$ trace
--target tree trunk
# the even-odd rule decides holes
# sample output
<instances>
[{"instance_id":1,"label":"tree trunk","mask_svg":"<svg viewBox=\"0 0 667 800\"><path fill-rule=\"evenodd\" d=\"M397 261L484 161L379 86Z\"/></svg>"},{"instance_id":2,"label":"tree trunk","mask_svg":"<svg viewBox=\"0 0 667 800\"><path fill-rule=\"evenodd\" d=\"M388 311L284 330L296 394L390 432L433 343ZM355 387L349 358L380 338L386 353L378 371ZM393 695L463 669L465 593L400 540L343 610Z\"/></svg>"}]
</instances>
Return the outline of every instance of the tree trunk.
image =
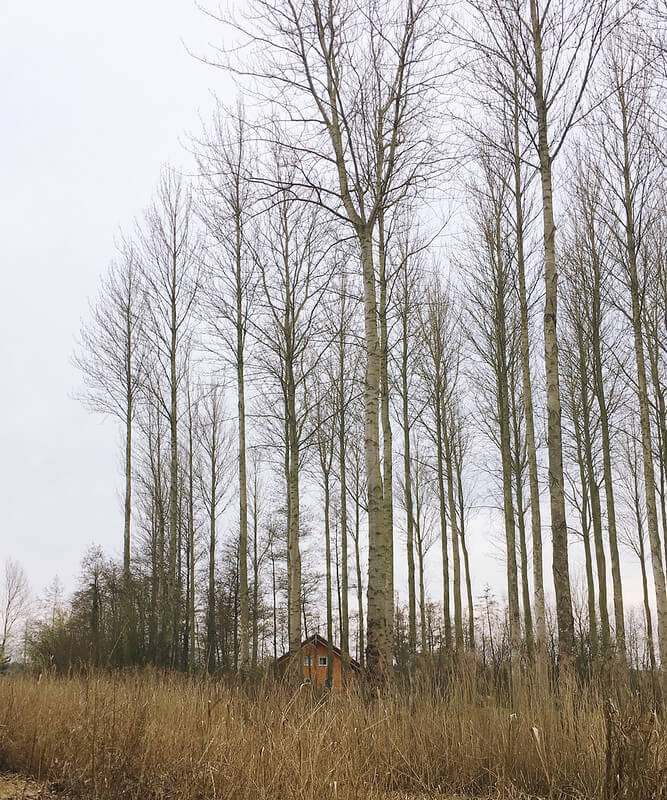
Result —
<instances>
[{"instance_id":1,"label":"tree trunk","mask_svg":"<svg viewBox=\"0 0 667 800\"><path fill-rule=\"evenodd\" d=\"M459 545L459 529L454 491L454 477L452 447L453 425L451 418L451 412L443 406L442 413L443 434L447 480L447 493L452 543L453 567L454 626L456 650L460 652L463 648L464 643L462 613L460 552ZM448 415L450 419L448 424Z\"/></svg>"},{"instance_id":2,"label":"tree trunk","mask_svg":"<svg viewBox=\"0 0 667 800\"><path fill-rule=\"evenodd\" d=\"M661 502L661 515L663 539L666 559L667 557L667 519L665 497L665 453L667 449L667 423L664 393L664 389L661 383L659 368L659 355L660 341L657 326L651 327L646 319L645 326L647 343L646 347L649 359L649 366L655 401L654 400L657 435L657 452L660 471L660 485L659 494Z\"/></svg>"},{"instance_id":3,"label":"tree trunk","mask_svg":"<svg viewBox=\"0 0 667 800\"><path fill-rule=\"evenodd\" d=\"M300 533L299 464L299 448L297 428L295 387L291 362L287 366L287 407L289 460L288 491L289 498L288 507L288 593L289 641L290 663L296 663L301 646L301 561L299 537Z\"/></svg>"},{"instance_id":4,"label":"tree trunk","mask_svg":"<svg viewBox=\"0 0 667 800\"><path fill-rule=\"evenodd\" d=\"M588 379L582 347L581 334L579 334L580 356L580 371L582 402L582 426L583 452L589 489L598 582L600 621L601 647L603 655L608 655L611 644L607 594L606 563L602 535L602 520L599 490L593 460L593 449L591 437L590 405L588 395Z\"/></svg>"},{"instance_id":5,"label":"tree trunk","mask_svg":"<svg viewBox=\"0 0 667 800\"><path fill-rule=\"evenodd\" d=\"M552 538L553 544L553 572L558 625L559 655L566 666L574 652L574 631L568 557L568 533L565 509L559 369L557 318L558 277L556 260L555 227L553 215L552 169L548 135L548 109L544 94L542 36L536 0L530 0L530 4L535 63L535 92L534 97L538 128L538 149L541 181L544 248L545 305L544 310L544 338L546 385L547 433Z\"/></svg>"},{"instance_id":6,"label":"tree trunk","mask_svg":"<svg viewBox=\"0 0 667 800\"><path fill-rule=\"evenodd\" d=\"M363 600L363 589L362 574L359 542L360 536L360 530L359 477L357 472L356 478L355 507L355 534L354 539L357 588L358 621L359 641L359 659L361 667L365 668L365 634Z\"/></svg>"},{"instance_id":7,"label":"tree trunk","mask_svg":"<svg viewBox=\"0 0 667 800\"><path fill-rule=\"evenodd\" d=\"M248 525L247 502L246 445L245 418L245 401L243 367L243 363L240 359L238 369L238 404L239 426L239 508L240 512L239 543L240 614L240 629L241 655L240 664L242 672L247 668L249 661L249 607L247 559Z\"/></svg>"},{"instance_id":8,"label":"tree trunk","mask_svg":"<svg viewBox=\"0 0 667 800\"><path fill-rule=\"evenodd\" d=\"M332 598L331 550L330 521L330 498L329 475L328 470L324 475L324 516L325 538L326 578L326 598L327 620L327 648L328 652L327 663L327 673L326 684L329 689L333 688L333 621Z\"/></svg>"},{"instance_id":9,"label":"tree trunk","mask_svg":"<svg viewBox=\"0 0 667 800\"><path fill-rule=\"evenodd\" d=\"M194 475L193 452L193 424L189 385L188 388L189 455L188 472L189 481L188 530L188 550L189 554L188 573L188 672L193 675L195 668L195 552L194 537Z\"/></svg>"},{"instance_id":10,"label":"tree trunk","mask_svg":"<svg viewBox=\"0 0 667 800\"><path fill-rule=\"evenodd\" d=\"M471 650L475 650L475 637L474 610L471 577L468 552L466 541L465 527L465 510L463 486L462 464L463 456L461 451L458 457L455 461L456 465L456 474L458 489L458 496L460 527L460 537L463 556L468 610L468 644Z\"/></svg>"},{"instance_id":11,"label":"tree trunk","mask_svg":"<svg viewBox=\"0 0 667 800\"><path fill-rule=\"evenodd\" d=\"M134 650L135 628L132 604L131 569L131 539L132 485L132 427L133 405L132 391L128 389L127 395L125 449L125 484L124 507L124 537L123 560L123 607L124 623L123 627L124 661L126 665L131 664L135 655Z\"/></svg>"},{"instance_id":12,"label":"tree trunk","mask_svg":"<svg viewBox=\"0 0 667 800\"><path fill-rule=\"evenodd\" d=\"M366 658L369 680L377 685L384 685L389 677L391 665L391 644L387 622L389 603L387 598L390 530L387 530L380 459L379 432L379 402L381 371L381 352L378 327L375 272L372 249L372 237L369 230L363 229L361 237L361 251L364 292L364 314L366 349L366 362L364 396L365 454L368 495L368 536L369 540L368 567L367 651Z\"/></svg>"},{"instance_id":13,"label":"tree trunk","mask_svg":"<svg viewBox=\"0 0 667 800\"><path fill-rule=\"evenodd\" d=\"M514 509L512 495L512 472L510 436L507 399L507 383L498 375L498 409L502 471L503 495L503 508L506 544L506 566L512 658L516 666L520 652L521 638L521 629L516 558L516 535Z\"/></svg>"},{"instance_id":14,"label":"tree trunk","mask_svg":"<svg viewBox=\"0 0 667 800\"><path fill-rule=\"evenodd\" d=\"M384 225L384 215L380 213L378 221L379 255L379 304L378 311L380 335L380 388L383 453L382 461L383 471L383 486L384 522L387 538L387 588L386 592L387 610L387 635L391 641L393 627L394 587L393 520L393 447L389 400L388 356L389 344L388 340L387 307L386 247Z\"/></svg>"},{"instance_id":15,"label":"tree trunk","mask_svg":"<svg viewBox=\"0 0 667 800\"><path fill-rule=\"evenodd\" d=\"M253 671L257 669L258 657L259 623L259 566L258 543L259 534L258 527L258 497L257 474L256 466L253 477L253 605L251 666Z\"/></svg>"},{"instance_id":16,"label":"tree trunk","mask_svg":"<svg viewBox=\"0 0 667 800\"><path fill-rule=\"evenodd\" d=\"M603 462L603 474L607 515L607 524L609 541L614 605L615 637L617 651L624 661L626 656L624 610L620 562L618 547L612 469L608 411L604 387L600 330L602 324L600 263L597 248L597 239L591 210L588 221L589 237L593 270L592 325L591 324L592 351L593 391L597 402L600 418L601 438Z\"/></svg>"},{"instance_id":17,"label":"tree trunk","mask_svg":"<svg viewBox=\"0 0 667 800\"><path fill-rule=\"evenodd\" d=\"M420 618L420 628L421 650L422 654L427 653L427 635L426 612L424 575L424 544L422 536L421 521L421 502L419 498L419 489L416 485L416 510L415 527L417 543L418 567L419 598Z\"/></svg>"},{"instance_id":18,"label":"tree trunk","mask_svg":"<svg viewBox=\"0 0 667 800\"><path fill-rule=\"evenodd\" d=\"M656 600L658 645L662 672L666 673L665 666L667 659L667 593L658 524L649 404L643 338L639 281L638 276L633 197L631 183L627 107L623 86L618 92L621 111L624 154L623 170L626 249L632 309L632 320L637 378L637 383L646 499L647 525L651 553L653 577Z\"/></svg>"},{"instance_id":19,"label":"tree trunk","mask_svg":"<svg viewBox=\"0 0 667 800\"><path fill-rule=\"evenodd\" d=\"M651 669L654 673L656 669L656 662L650 601L647 576L642 516L640 504L640 495L636 454L633 462L628 452L628 464L630 468L633 480L633 506L637 528L638 545L637 552L639 558L642 578L643 601L646 625L647 641Z\"/></svg>"},{"instance_id":20,"label":"tree trunk","mask_svg":"<svg viewBox=\"0 0 667 800\"><path fill-rule=\"evenodd\" d=\"M216 551L216 515L217 478L216 449L214 444L211 454L211 493L210 497L209 558L207 621L207 666L209 674L215 674L217 666L217 632L215 606L215 573Z\"/></svg>"},{"instance_id":21,"label":"tree trunk","mask_svg":"<svg viewBox=\"0 0 667 800\"><path fill-rule=\"evenodd\" d=\"M449 562L447 536L446 501L443 462L444 458L443 447L443 427L441 400L440 363L436 363L434 376L435 390L433 399L435 420L437 473L441 543L443 582L443 613L445 648L448 654L452 652L452 638L449 581Z\"/></svg>"},{"instance_id":22,"label":"tree trunk","mask_svg":"<svg viewBox=\"0 0 667 800\"><path fill-rule=\"evenodd\" d=\"M348 556L347 503L346 444L346 407L345 384L345 345L344 316L342 312L339 327L339 448L340 496L341 544L341 636L342 666L343 682L347 679L350 655L349 644L349 596Z\"/></svg>"},{"instance_id":23,"label":"tree trunk","mask_svg":"<svg viewBox=\"0 0 667 800\"><path fill-rule=\"evenodd\" d=\"M410 445L410 427L408 400L408 323L409 305L407 263L407 258L404 268L404 293L402 313L401 387L402 403L402 420L404 455L403 460L407 542L408 594L408 646L411 656L416 652L416 610L414 544L414 529Z\"/></svg>"},{"instance_id":24,"label":"tree trunk","mask_svg":"<svg viewBox=\"0 0 667 800\"><path fill-rule=\"evenodd\" d=\"M239 480L239 571L240 595L241 671L245 671L249 663L249 605L247 563L248 529L246 446L245 394L244 371L244 325L241 250L242 245L240 220L237 214L236 225L236 356L237 380L238 446Z\"/></svg>"},{"instance_id":25,"label":"tree trunk","mask_svg":"<svg viewBox=\"0 0 667 800\"><path fill-rule=\"evenodd\" d=\"M177 611L178 601L177 590L178 494L178 413L177 395L178 387L177 364L177 327L176 292L173 287L171 308L170 389L170 475L169 498L169 553L167 587L167 626L169 661L171 667L176 666L177 638ZM172 287L176 286L176 257L174 254L172 268Z\"/></svg>"},{"instance_id":26,"label":"tree trunk","mask_svg":"<svg viewBox=\"0 0 667 800\"><path fill-rule=\"evenodd\" d=\"M546 623L544 593L541 518L532 389L532 381L530 367L530 355L528 305L524 248L524 235L523 188L519 134L518 80L515 69L514 82L514 107L513 112L514 134L514 183L517 247L517 263L519 290L520 330L520 357L522 380L522 393L525 422L525 434L529 481L533 567L535 627L535 643L539 661L544 661L546 654Z\"/></svg>"},{"instance_id":27,"label":"tree trunk","mask_svg":"<svg viewBox=\"0 0 667 800\"><path fill-rule=\"evenodd\" d=\"M501 461L503 496L503 509L506 545L506 565L511 652L513 668L517 669L521 643L521 622L519 601L516 550L516 525L513 498L512 457L510 419L508 349L506 302L508 288L506 267L502 248L501 211L499 206L495 211L494 228L492 241L494 252L490 253L495 262L494 342L497 415Z\"/></svg>"},{"instance_id":28,"label":"tree trunk","mask_svg":"<svg viewBox=\"0 0 667 800\"><path fill-rule=\"evenodd\" d=\"M272 541L270 554L272 569L272 610L273 632L273 654L274 676L277 677L277 662L278 658L277 635L277 589L276 580L275 559L275 555L273 551L273 543Z\"/></svg>"},{"instance_id":29,"label":"tree trunk","mask_svg":"<svg viewBox=\"0 0 667 800\"><path fill-rule=\"evenodd\" d=\"M516 387L513 373L510 382L512 421L513 455L513 468L516 503L516 516L519 535L519 544L521 579L521 589L527 657L532 660L534 656L534 640L528 574L528 561L526 535L524 497L524 465L522 461L522 446L520 428L519 410L516 400Z\"/></svg>"},{"instance_id":30,"label":"tree trunk","mask_svg":"<svg viewBox=\"0 0 667 800\"><path fill-rule=\"evenodd\" d=\"M336 593L337 601L338 623L338 630L339 636L342 636L341 631L342 609L341 584L341 575L340 552L338 534L338 526L337 522L334 526L334 539L333 543L334 547L335 564L336 570ZM341 658L341 674L344 670L343 665L343 658Z\"/></svg>"},{"instance_id":31,"label":"tree trunk","mask_svg":"<svg viewBox=\"0 0 667 800\"><path fill-rule=\"evenodd\" d=\"M581 516L582 534L585 556L585 566L587 586L587 602L589 626L590 651L592 658L596 658L599 652L599 645L595 593L595 584L592 563L592 556L590 544L589 499L589 483L583 454L581 426L579 420L579 409L576 401L574 384L573 380L572 393L572 412L581 490ZM580 387L582 395L585 387Z\"/></svg>"},{"instance_id":32,"label":"tree trunk","mask_svg":"<svg viewBox=\"0 0 667 800\"><path fill-rule=\"evenodd\" d=\"M626 198L627 229L626 231L632 305L632 318L637 376L637 382L646 498L647 524L651 552L653 576L656 599L658 641L661 662L667 660L667 597L661 545L659 534L657 508L649 407L639 293L639 288L634 241L634 227L629 189L629 181L627 181Z\"/></svg>"}]
</instances>

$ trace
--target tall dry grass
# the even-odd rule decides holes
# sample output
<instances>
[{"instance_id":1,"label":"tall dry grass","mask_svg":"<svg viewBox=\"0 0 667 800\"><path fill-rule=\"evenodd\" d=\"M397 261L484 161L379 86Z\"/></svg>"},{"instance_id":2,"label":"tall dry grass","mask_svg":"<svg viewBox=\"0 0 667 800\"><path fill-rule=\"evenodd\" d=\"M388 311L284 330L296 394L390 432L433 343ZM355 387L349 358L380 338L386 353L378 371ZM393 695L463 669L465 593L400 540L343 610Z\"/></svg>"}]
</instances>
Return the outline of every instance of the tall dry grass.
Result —
<instances>
[{"instance_id":1,"label":"tall dry grass","mask_svg":"<svg viewBox=\"0 0 667 800\"><path fill-rule=\"evenodd\" d=\"M314 695L306 686L296 690L268 681L248 688L146 672L66 678L25 676L0 680L0 767L51 780L73 794L95 799L132 798L216 799L363 798L460 796L506 798L533 797L647 800L667 797L667 745L664 723L634 696L617 693L612 699L596 688L577 689L574 684L556 694L528 685L516 690L513 703L500 698L466 673L444 686L429 677L369 698L354 690L339 696Z\"/></svg>"}]
</instances>

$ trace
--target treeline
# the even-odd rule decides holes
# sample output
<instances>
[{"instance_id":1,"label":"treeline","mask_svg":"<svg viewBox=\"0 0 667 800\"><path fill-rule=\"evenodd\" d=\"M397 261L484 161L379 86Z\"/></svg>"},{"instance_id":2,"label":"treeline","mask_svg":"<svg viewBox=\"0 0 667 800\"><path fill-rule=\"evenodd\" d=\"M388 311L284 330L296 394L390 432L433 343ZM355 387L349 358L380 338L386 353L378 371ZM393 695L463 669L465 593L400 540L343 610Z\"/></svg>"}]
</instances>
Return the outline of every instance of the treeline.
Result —
<instances>
[{"instance_id":1,"label":"treeline","mask_svg":"<svg viewBox=\"0 0 667 800\"><path fill-rule=\"evenodd\" d=\"M254 0L234 19L221 19L220 65L236 73L246 89L245 105L219 111L194 144L198 174L190 182L165 168L152 204L120 247L84 327L78 357L92 407L117 417L125 435L124 553L121 566L91 555L68 625L91 635L77 645L76 658L107 664L149 663L189 670L246 671L298 646L316 628L364 663L372 681L383 683L397 661L408 665L418 651L450 656L473 650L511 665L576 662L584 671L602 658L654 668L667 656L667 511L665 131L665 20L651 4L580 0L555 3L473 0L444 9L430 0L391 3ZM485 505L499 507L507 572L507 615L474 594L471 533ZM641 633L624 608L622 549L633 551L641 567L644 609ZM570 582L570 545L583 542L586 587L580 603ZM441 598L434 604L426 592L425 567L438 547L442 566ZM544 546L552 549L555 620L545 601ZM406 563L408 596L397 599L394 567Z\"/></svg>"}]
</instances>

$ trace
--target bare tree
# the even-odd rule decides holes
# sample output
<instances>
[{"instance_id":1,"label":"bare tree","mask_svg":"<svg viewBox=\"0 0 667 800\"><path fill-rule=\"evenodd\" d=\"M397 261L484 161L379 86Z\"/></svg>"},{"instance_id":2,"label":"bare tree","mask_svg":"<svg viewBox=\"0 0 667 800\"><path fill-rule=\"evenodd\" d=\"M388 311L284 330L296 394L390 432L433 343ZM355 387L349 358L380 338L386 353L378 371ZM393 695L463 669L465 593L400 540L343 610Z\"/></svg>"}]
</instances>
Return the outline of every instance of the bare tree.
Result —
<instances>
[{"instance_id":1,"label":"bare tree","mask_svg":"<svg viewBox=\"0 0 667 800\"><path fill-rule=\"evenodd\" d=\"M198 469L201 494L208 518L209 527L208 560L208 580L206 626L206 663L209 674L215 674L217 667L217 653L218 647L216 617L216 566L217 522L224 509L224 498L229 490L229 474L231 470L229 455L230 436L225 428L224 411L224 394L221 386L215 383L204 389L197 404L197 438L200 451L200 463Z\"/></svg>"},{"instance_id":2,"label":"bare tree","mask_svg":"<svg viewBox=\"0 0 667 800\"><path fill-rule=\"evenodd\" d=\"M318 237L320 218L315 207L295 198L291 190L281 189L269 202L263 218L256 254L263 295L263 308L252 326L259 345L258 360L265 374L271 377L282 401L275 409L262 409L273 423L278 425L284 444L284 462L287 492L287 534L289 645L293 656L300 651L302 599L300 539L300 490L299 477L310 404L308 380L319 364L320 358L328 343L319 337L322 322L318 308L331 277L326 237ZM277 151L275 169L279 175L277 183L287 182L293 166L280 160L286 155Z\"/></svg>"},{"instance_id":3,"label":"bare tree","mask_svg":"<svg viewBox=\"0 0 667 800\"><path fill-rule=\"evenodd\" d=\"M636 374L636 382L642 451L648 538L650 546L657 615L657 638L662 663L667 652L667 592L656 501L656 486L642 307L651 271L647 264L650 238L661 217L662 208L656 199L661 195L665 177L664 166L654 143L659 134L652 120L653 86L650 74L645 70L645 57L636 41L623 41L619 38L609 49L607 57L607 93L602 105L598 141L608 169L600 173L603 180L607 227L613 239L619 271L629 300L629 309L623 305L632 329Z\"/></svg>"},{"instance_id":4,"label":"bare tree","mask_svg":"<svg viewBox=\"0 0 667 800\"><path fill-rule=\"evenodd\" d=\"M347 460L347 449L346 442L348 434L347 420L350 397L350 377L346 374L349 364L347 356L349 349L346 331L351 322L350 304L346 284L342 282L340 289L337 326L338 352L338 384L337 401L338 457L340 492L341 558L341 648L343 655L343 670L345 678L349 662L350 651L349 638L349 588L348 565Z\"/></svg>"},{"instance_id":5,"label":"bare tree","mask_svg":"<svg viewBox=\"0 0 667 800\"><path fill-rule=\"evenodd\" d=\"M371 679L381 684L388 676L391 664L391 597L387 597L392 539L387 513L389 486L384 487L381 462L379 401L386 353L382 301L378 309L378 273L385 239L378 227L386 211L434 174L435 152L433 145L431 101L437 81L433 53L438 39L433 35L436 15L429 0L398 2L382 8L372 0L299 0L285 4L276 0L252 0L247 17L234 22L245 39L256 45L254 61L242 69L273 90L272 100L293 121L291 145L299 157L298 181L314 191L313 199L350 227L359 248L363 284L366 361L365 388L365 450L369 527L368 634L368 668ZM385 418L385 481L389 475L387 429Z\"/></svg>"},{"instance_id":6,"label":"bare tree","mask_svg":"<svg viewBox=\"0 0 667 800\"><path fill-rule=\"evenodd\" d=\"M529 98L527 87L521 79L518 53L511 50L498 59L486 58L471 71L475 96L479 93L480 82L484 88L479 105L471 110L464 129L474 148L488 150L493 161L507 165L506 190L510 196L505 213L511 223L516 245L517 292L519 303L519 319L521 386L520 396L525 428L525 443L530 501L536 647L540 671L546 668L546 641L541 518L533 381L531 366L531 306L535 287L529 273L531 210L529 186L534 172L525 169L527 155L531 146L529 133L525 129L525 108ZM474 4L479 14L490 12L491 4ZM520 538L523 542L523 520L519 514ZM527 581L524 575L523 586L525 590Z\"/></svg>"},{"instance_id":7,"label":"bare tree","mask_svg":"<svg viewBox=\"0 0 667 800\"><path fill-rule=\"evenodd\" d=\"M399 393L401 404L399 419L403 434L403 501L406 517L408 588L408 649L412 656L416 651L417 630L416 613L415 561L414 533L414 510L412 480L412 460L411 453L412 429L420 410L414 408L414 385L418 376L417 371L419 348L418 342L419 322L419 314L417 308L417 298L422 285L420 279L419 254L411 252L414 246L407 236L405 241L399 244L398 293L397 305L400 330L399 335L400 346L399 365L400 386Z\"/></svg>"},{"instance_id":8,"label":"bare tree","mask_svg":"<svg viewBox=\"0 0 667 800\"><path fill-rule=\"evenodd\" d=\"M323 494L326 578L326 624L328 649L326 686L333 688L334 675L333 668L333 616L331 538L331 473L334 457L335 423L332 396L334 385L325 378L318 381L314 388L314 409L313 420L319 465L320 477Z\"/></svg>"},{"instance_id":9,"label":"bare tree","mask_svg":"<svg viewBox=\"0 0 667 800\"><path fill-rule=\"evenodd\" d=\"M564 317L569 324L569 348L573 375L571 379L578 401L573 413L577 440L578 457L582 459L581 466L590 508L590 520L592 524L598 584L601 648L606 657L609 653L611 644L607 594L607 568L602 536L602 516L599 485L599 469L593 454L600 449L597 433L600 425L593 408L591 337L587 319L589 300L585 276L581 268L580 254L575 252L564 256L562 261L565 278Z\"/></svg>"},{"instance_id":10,"label":"bare tree","mask_svg":"<svg viewBox=\"0 0 667 800\"><path fill-rule=\"evenodd\" d=\"M567 243L565 253L573 250L572 261L578 268L580 279L575 291L583 294L579 308L586 331L585 336L591 359L591 382L599 416L603 470L614 603L615 637L617 652L625 657L625 624L620 562L617 539L616 512L612 466L612 448L610 432L610 397L614 391L614 384L609 382L609 376L616 372L617 350L614 346L612 324L613 284L613 263L609 253L611 249L604 235L601 202L602 183L598 171L586 161L592 157L579 151L576 158L581 162L574 179L576 201L571 242Z\"/></svg>"},{"instance_id":11,"label":"bare tree","mask_svg":"<svg viewBox=\"0 0 667 800\"><path fill-rule=\"evenodd\" d=\"M627 544L637 556L640 564L642 580L642 590L647 642L650 663L652 671L656 671L656 663L651 606L648 582L644 528L646 523L645 501L643 502L640 486L641 478L641 460L639 454L637 431L630 431L627 436L625 447L626 464L628 470L625 482L634 518L630 523L628 532L625 538Z\"/></svg>"},{"instance_id":12,"label":"bare tree","mask_svg":"<svg viewBox=\"0 0 667 800\"><path fill-rule=\"evenodd\" d=\"M196 526L195 521L195 486L197 465L196 461L197 455L195 451L197 435L195 428L197 423L196 414L196 398L193 402L192 391L192 376L188 375L186 383L187 429L187 537L186 548L186 611L184 644L185 648L184 659L188 672L193 673L195 669L196 648L195 583L196 556L195 543Z\"/></svg>"},{"instance_id":13,"label":"bare tree","mask_svg":"<svg viewBox=\"0 0 667 800\"><path fill-rule=\"evenodd\" d=\"M431 506L432 494L432 481L429 474L429 470L419 446L419 442L416 438L411 449L414 455L411 472L413 476L414 492L414 526L415 546L417 557L417 567L419 594L420 628L421 652L425 653L429 651L427 615L427 601L425 585L425 563L427 555L437 538L436 517Z\"/></svg>"},{"instance_id":14,"label":"bare tree","mask_svg":"<svg viewBox=\"0 0 667 800\"><path fill-rule=\"evenodd\" d=\"M262 477L262 462L260 453L256 450L251 452L251 469L249 487L249 509L252 522L252 547L251 554L252 576L252 592L251 613L252 623L251 646L251 666L254 672L257 668L259 661L260 616L262 612L260 605L262 596L261 587L261 576L262 568L270 554L272 544L270 532L265 531L262 536L262 521L266 507L265 496L266 487Z\"/></svg>"},{"instance_id":15,"label":"bare tree","mask_svg":"<svg viewBox=\"0 0 667 800\"><path fill-rule=\"evenodd\" d=\"M525 89L525 100L522 104L521 115L533 147L541 182L544 259L544 355L546 379L547 438L553 555L553 570L558 620L560 653L565 663L571 658L574 646L574 635L569 574L567 528L562 453L561 411L559 380L557 318L558 290L555 225L553 207L553 164L573 128L585 112L583 103L590 77L602 46L616 20L617 0L576 0L555 4L545 0L529 0L527 8L517 0L469 0L474 13L474 29L465 36L496 65L499 73L517 77Z\"/></svg>"},{"instance_id":16,"label":"bare tree","mask_svg":"<svg viewBox=\"0 0 667 800\"><path fill-rule=\"evenodd\" d=\"M664 310L666 305L667 289L665 272L666 262L664 226L659 225L648 239L647 248L652 254L645 260L649 271L642 310L643 323L652 392L652 405L657 441L655 447L659 471L657 490L660 501L660 514L662 526L664 552L667 560L667 405L665 399L666 387L665 368L665 357L667 353L663 339L663 332L665 328Z\"/></svg>"},{"instance_id":17,"label":"bare tree","mask_svg":"<svg viewBox=\"0 0 667 800\"><path fill-rule=\"evenodd\" d=\"M165 660L166 644L165 621L166 612L165 553L166 531L168 511L168 463L163 454L165 447L164 417L161 413L155 393L146 389L141 408L142 413L138 418L138 429L141 434L135 481L138 489L138 524L141 532L140 549L149 575L147 637L145 645L145 658L155 664L163 664Z\"/></svg>"},{"instance_id":18,"label":"bare tree","mask_svg":"<svg viewBox=\"0 0 667 800\"><path fill-rule=\"evenodd\" d=\"M30 595L27 578L22 566L17 561L7 560L4 566L3 582L0 588L0 670L7 658L8 647L19 623L27 612Z\"/></svg>"},{"instance_id":19,"label":"bare tree","mask_svg":"<svg viewBox=\"0 0 667 800\"><path fill-rule=\"evenodd\" d=\"M566 419L572 422L572 448L565 448L566 455L571 450L571 460L577 469L579 484L578 490L576 479L569 479L571 486L570 500L572 507L578 511L582 530L571 529L580 534L584 545L588 620L588 635L590 647L590 655L595 659L599 654L599 644L598 621L595 596L595 581L591 545L591 525L590 476L584 454L584 435L581 429L589 424L584 418L590 417L590 400L588 384L582 384L577 344L564 340L562 351L563 406ZM584 646L584 638L582 635L582 650Z\"/></svg>"},{"instance_id":20,"label":"bare tree","mask_svg":"<svg viewBox=\"0 0 667 800\"><path fill-rule=\"evenodd\" d=\"M350 437L349 424L351 409L358 396L357 382L360 349L356 344L358 321L358 299L355 294L355 282L343 266L348 253L342 249L337 256L342 263L333 270L342 272L340 279L332 282L331 291L335 298L331 314L332 334L337 346L337 357L334 371L334 411L336 419L337 443L337 461L340 495L340 539L341 543L340 566L340 606L341 648L343 656L343 680L347 678L350 654L349 573L349 534L350 518L348 512L348 441Z\"/></svg>"},{"instance_id":21,"label":"bare tree","mask_svg":"<svg viewBox=\"0 0 667 800\"><path fill-rule=\"evenodd\" d=\"M428 433L435 446L435 467L438 491L443 580L443 616L445 649L451 653L452 643L449 574L449 554L447 536L447 498L445 486L445 457L444 440L446 420L443 413L448 406L455 386L459 363L459 354L453 344L457 341L455 331L456 315L450 295L440 279L434 279L427 288L426 299L421 308L420 331L424 343L423 358L420 368L424 389L425 401L428 411L422 417Z\"/></svg>"},{"instance_id":22,"label":"bare tree","mask_svg":"<svg viewBox=\"0 0 667 800\"><path fill-rule=\"evenodd\" d=\"M459 652L464 647L461 582L460 521L457 502L458 490L455 475L455 453L457 430L456 409L456 391L458 380L458 374L447 397L447 404L443 403L442 416L444 450L447 484L447 495L452 543L454 619L454 639L456 648Z\"/></svg>"},{"instance_id":23,"label":"bare tree","mask_svg":"<svg viewBox=\"0 0 667 800\"><path fill-rule=\"evenodd\" d=\"M140 246L139 255L146 294L147 321L146 330L153 352L157 373L151 378L160 409L168 421L170 434L168 526L167 613L167 635L168 659L172 665L176 663L180 599L177 567L178 555L179 508L178 504L179 456L178 426L182 411L179 407L179 391L185 372L185 357L191 341L194 318L194 307L199 288L201 265L201 239L194 222L191 191L172 169L164 169L158 188L156 200L146 213L145 224L139 231Z\"/></svg>"},{"instance_id":24,"label":"bare tree","mask_svg":"<svg viewBox=\"0 0 667 800\"><path fill-rule=\"evenodd\" d=\"M125 623L124 647L126 660L129 664L132 658L131 607L130 593L131 577L131 548L133 427L138 398L145 376L145 346L142 330L145 308L139 266L135 249L131 243L125 242L121 245L118 260L112 264L100 287L98 298L91 310L91 317L80 333L80 349L75 358L75 363L82 373L87 388L86 401L94 410L117 417L124 425L124 475L125 481L123 507L123 568Z\"/></svg>"},{"instance_id":25,"label":"bare tree","mask_svg":"<svg viewBox=\"0 0 667 800\"><path fill-rule=\"evenodd\" d=\"M524 487L528 445L527 427L524 415L526 407L518 396L518 386L520 382L516 373L519 367L517 353L521 352L523 342L517 346L516 335L521 333L522 324L512 332L514 338L509 347L510 356L508 364L508 383L510 414L510 433L512 466L516 509L516 519L519 543L521 586L521 594L526 652L531 661L534 657L534 638L530 591L528 575L528 554L525 519Z\"/></svg>"},{"instance_id":26,"label":"bare tree","mask_svg":"<svg viewBox=\"0 0 667 800\"><path fill-rule=\"evenodd\" d=\"M231 359L236 372L237 391L238 441L239 521L241 669L245 670L249 663L249 602L247 564L248 560L248 503L247 499L245 367L250 310L254 299L255 277L251 245L247 240L249 223L254 201L251 178L254 154L248 142L248 129L243 108L239 105L235 119L219 107L211 129L199 145L198 162L202 180L200 209L207 230L214 244L209 251L206 297L210 323L215 337L226 346L222 357Z\"/></svg>"},{"instance_id":27,"label":"bare tree","mask_svg":"<svg viewBox=\"0 0 667 800\"><path fill-rule=\"evenodd\" d=\"M492 433L501 457L503 506L506 546L506 559L511 649L515 666L517 667L521 641L521 624L518 587L515 506L513 496L513 473L510 412L510 367L518 340L513 331L517 328L517 312L514 300L515 272L516 266L511 235L508 230L507 209L507 179L503 173L504 164L494 164L488 152L481 152L480 163L482 175L474 191L475 212L473 219L474 228L470 235L470 252L466 283L469 341L489 372L489 384L493 386L495 404L494 421L498 429Z\"/></svg>"},{"instance_id":28,"label":"bare tree","mask_svg":"<svg viewBox=\"0 0 667 800\"><path fill-rule=\"evenodd\" d=\"M452 412L452 452L454 460L459 523L459 531L463 560L466 587L468 618L468 645L471 649L475 649L475 627L474 608L469 554L467 544L467 530L466 519L469 499L466 495L464 488L464 477L470 449L470 427L465 423L464 413L459 402Z\"/></svg>"}]
</instances>

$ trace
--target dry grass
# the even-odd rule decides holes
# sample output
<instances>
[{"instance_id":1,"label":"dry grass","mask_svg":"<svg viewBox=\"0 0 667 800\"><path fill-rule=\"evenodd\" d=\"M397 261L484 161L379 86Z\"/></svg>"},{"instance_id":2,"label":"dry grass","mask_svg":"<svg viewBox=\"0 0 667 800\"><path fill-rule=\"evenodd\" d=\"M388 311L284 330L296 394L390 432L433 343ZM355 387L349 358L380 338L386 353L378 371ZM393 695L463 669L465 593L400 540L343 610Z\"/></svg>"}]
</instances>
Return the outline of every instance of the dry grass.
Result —
<instances>
[{"instance_id":1,"label":"dry grass","mask_svg":"<svg viewBox=\"0 0 667 800\"><path fill-rule=\"evenodd\" d=\"M56 800L55 795L50 791L50 787L43 783L38 783L23 776L19 776L14 774L4 774L0 773L0 800ZM61 800L64 800L61 795Z\"/></svg>"},{"instance_id":2,"label":"dry grass","mask_svg":"<svg viewBox=\"0 0 667 800\"><path fill-rule=\"evenodd\" d=\"M632 699L604 701L599 691L566 689L557 696L525 687L510 706L463 678L445 691L431 682L364 700L356 691L340 697L319 696L268 682L250 689L151 673L128 673L69 678L21 677L0 680L0 767L47 779L66 790L88 798L168 798L194 800L198 798L341 799L464 797L628 798L634 800L667 799L667 747L664 722Z\"/></svg>"}]
</instances>

